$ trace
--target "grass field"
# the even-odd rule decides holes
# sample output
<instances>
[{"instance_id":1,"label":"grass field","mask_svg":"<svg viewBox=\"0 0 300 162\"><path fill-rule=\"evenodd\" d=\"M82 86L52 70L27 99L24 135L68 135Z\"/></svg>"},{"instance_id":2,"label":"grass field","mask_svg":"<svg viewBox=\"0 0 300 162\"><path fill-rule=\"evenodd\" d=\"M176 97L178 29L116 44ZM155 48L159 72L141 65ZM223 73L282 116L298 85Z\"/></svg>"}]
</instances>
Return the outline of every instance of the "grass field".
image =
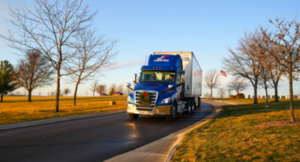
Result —
<instances>
[{"instance_id":1,"label":"grass field","mask_svg":"<svg viewBox=\"0 0 300 162\"><path fill-rule=\"evenodd\" d=\"M181 142L173 157L173 161L300 161L300 125L284 126L258 125L260 123L275 121L282 121L289 120L289 101L276 103L274 102L270 103L270 107L266 109L264 103L257 104L255 105L251 104L231 106L223 106L221 112L214 118L207 123L187 134ZM295 116L296 120L300 120L300 102L299 100L295 102Z\"/></svg>"},{"instance_id":2,"label":"grass field","mask_svg":"<svg viewBox=\"0 0 300 162\"><path fill-rule=\"evenodd\" d=\"M3 124L15 123L50 118L66 116L83 114L92 113L122 109L126 109L126 102L127 96L99 97L78 97L77 102L77 106L73 106L73 97L61 97L60 104L60 108L58 113L54 112L55 108L55 97L32 97L32 102L27 102L27 97L4 97L4 102L0 103L0 125ZM116 101L116 105L111 106L109 101Z\"/></svg>"},{"instance_id":3,"label":"grass field","mask_svg":"<svg viewBox=\"0 0 300 162\"><path fill-rule=\"evenodd\" d=\"M223 98L213 98L213 100L222 100L230 102L235 102L246 103L250 103L248 104L254 103L254 99L239 99ZM266 101L266 99L257 99L258 103L265 103ZM286 102L290 100L288 99L279 99L279 101L283 101L283 102L287 101ZM269 102L273 102L276 100L274 99L268 99ZM202 100L210 100L212 99L206 98L202 98ZM300 101L300 99L294 99L294 101Z\"/></svg>"}]
</instances>

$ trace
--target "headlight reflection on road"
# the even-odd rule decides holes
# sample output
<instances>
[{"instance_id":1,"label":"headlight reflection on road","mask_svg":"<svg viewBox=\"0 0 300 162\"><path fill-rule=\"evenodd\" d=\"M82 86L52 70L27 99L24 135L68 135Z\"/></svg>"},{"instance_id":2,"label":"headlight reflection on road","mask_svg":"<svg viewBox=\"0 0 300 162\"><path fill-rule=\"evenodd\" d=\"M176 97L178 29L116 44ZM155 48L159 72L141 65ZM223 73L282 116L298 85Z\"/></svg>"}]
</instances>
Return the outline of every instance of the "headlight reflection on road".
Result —
<instances>
[{"instance_id":1,"label":"headlight reflection on road","mask_svg":"<svg viewBox=\"0 0 300 162\"><path fill-rule=\"evenodd\" d=\"M129 126L133 129L136 130L136 126L135 123L127 123L125 124Z\"/></svg>"},{"instance_id":2,"label":"headlight reflection on road","mask_svg":"<svg viewBox=\"0 0 300 162\"><path fill-rule=\"evenodd\" d=\"M133 131L128 135L132 138L137 138L139 135L139 133L137 129L136 130L136 126L135 123L127 123L125 124L131 128L132 129L129 129Z\"/></svg>"}]
</instances>

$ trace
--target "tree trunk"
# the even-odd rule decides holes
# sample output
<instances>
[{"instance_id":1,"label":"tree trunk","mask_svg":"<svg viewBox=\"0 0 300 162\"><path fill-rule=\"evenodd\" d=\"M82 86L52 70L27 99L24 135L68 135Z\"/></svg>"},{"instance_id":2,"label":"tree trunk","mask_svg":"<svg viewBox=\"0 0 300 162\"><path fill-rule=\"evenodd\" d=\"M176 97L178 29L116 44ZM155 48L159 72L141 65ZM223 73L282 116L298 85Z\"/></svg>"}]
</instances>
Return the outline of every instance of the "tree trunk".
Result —
<instances>
[{"instance_id":1,"label":"tree trunk","mask_svg":"<svg viewBox=\"0 0 300 162\"><path fill-rule=\"evenodd\" d=\"M254 104L257 104L257 83L255 83L254 88Z\"/></svg>"},{"instance_id":2,"label":"tree trunk","mask_svg":"<svg viewBox=\"0 0 300 162\"><path fill-rule=\"evenodd\" d=\"M211 99L213 99L212 88L211 89Z\"/></svg>"},{"instance_id":3,"label":"tree trunk","mask_svg":"<svg viewBox=\"0 0 300 162\"><path fill-rule=\"evenodd\" d=\"M57 70L57 81L56 96L56 112L59 112L59 102L60 88L60 70Z\"/></svg>"},{"instance_id":4,"label":"tree trunk","mask_svg":"<svg viewBox=\"0 0 300 162\"><path fill-rule=\"evenodd\" d=\"M290 67L289 72L289 85L290 101L290 120L291 122L295 122L294 115L294 111L293 96L293 82L292 78L293 80L292 75L292 67Z\"/></svg>"},{"instance_id":5,"label":"tree trunk","mask_svg":"<svg viewBox=\"0 0 300 162\"><path fill-rule=\"evenodd\" d=\"M28 102L31 102L31 96L32 90L29 89L28 92Z\"/></svg>"},{"instance_id":6,"label":"tree trunk","mask_svg":"<svg viewBox=\"0 0 300 162\"><path fill-rule=\"evenodd\" d=\"M76 84L74 94L74 106L76 106L76 103L77 91L79 84L79 80Z\"/></svg>"},{"instance_id":7,"label":"tree trunk","mask_svg":"<svg viewBox=\"0 0 300 162\"><path fill-rule=\"evenodd\" d=\"M3 102L3 96L4 92L2 90L1 95L1 102Z\"/></svg>"},{"instance_id":8,"label":"tree trunk","mask_svg":"<svg viewBox=\"0 0 300 162\"><path fill-rule=\"evenodd\" d=\"M239 92L237 90L237 99L239 99L239 94L238 96Z\"/></svg>"},{"instance_id":9,"label":"tree trunk","mask_svg":"<svg viewBox=\"0 0 300 162\"><path fill-rule=\"evenodd\" d=\"M278 95L278 83L276 83L274 84L275 94L275 102L279 102Z\"/></svg>"},{"instance_id":10,"label":"tree trunk","mask_svg":"<svg viewBox=\"0 0 300 162\"><path fill-rule=\"evenodd\" d=\"M266 97L266 107L268 107L268 95L267 89L266 85L267 86L265 82L265 87Z\"/></svg>"}]
</instances>

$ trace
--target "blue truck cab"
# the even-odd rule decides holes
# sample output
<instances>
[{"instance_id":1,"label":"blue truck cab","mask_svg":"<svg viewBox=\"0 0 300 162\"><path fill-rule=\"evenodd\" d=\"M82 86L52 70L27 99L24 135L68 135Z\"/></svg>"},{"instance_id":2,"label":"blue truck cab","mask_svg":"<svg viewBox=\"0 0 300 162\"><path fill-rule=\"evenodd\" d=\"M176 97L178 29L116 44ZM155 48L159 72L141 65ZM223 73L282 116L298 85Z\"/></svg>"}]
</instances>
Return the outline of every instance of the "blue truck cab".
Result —
<instances>
[{"instance_id":1,"label":"blue truck cab","mask_svg":"<svg viewBox=\"0 0 300 162\"><path fill-rule=\"evenodd\" d=\"M190 114L194 111L197 105L196 104L200 105L200 96L196 96L199 98L187 96L184 90L187 86L185 86L186 75L186 71L184 71L183 62L183 57L179 54L157 54L155 53L149 56L148 64L141 67L141 72L139 78L139 80L134 87L134 89L130 87L130 83L126 86L134 91L128 95L127 104L127 112L131 119L136 119L140 115L165 115L168 120L175 120L178 113L186 112ZM191 86L188 86L190 90ZM191 79L187 79L190 81Z\"/></svg>"}]
</instances>

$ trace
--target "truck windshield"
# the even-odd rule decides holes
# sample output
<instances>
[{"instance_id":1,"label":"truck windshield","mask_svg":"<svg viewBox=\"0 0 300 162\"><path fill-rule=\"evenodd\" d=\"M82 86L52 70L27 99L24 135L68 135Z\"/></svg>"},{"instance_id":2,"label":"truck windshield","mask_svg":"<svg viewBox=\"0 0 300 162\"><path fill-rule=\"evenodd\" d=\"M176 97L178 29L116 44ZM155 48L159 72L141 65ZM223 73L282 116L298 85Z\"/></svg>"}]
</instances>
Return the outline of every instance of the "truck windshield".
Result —
<instances>
[{"instance_id":1,"label":"truck windshield","mask_svg":"<svg viewBox=\"0 0 300 162\"><path fill-rule=\"evenodd\" d=\"M140 80L138 81L143 82L159 82L174 83L175 81L176 72L174 71L142 71L141 73Z\"/></svg>"}]
</instances>

